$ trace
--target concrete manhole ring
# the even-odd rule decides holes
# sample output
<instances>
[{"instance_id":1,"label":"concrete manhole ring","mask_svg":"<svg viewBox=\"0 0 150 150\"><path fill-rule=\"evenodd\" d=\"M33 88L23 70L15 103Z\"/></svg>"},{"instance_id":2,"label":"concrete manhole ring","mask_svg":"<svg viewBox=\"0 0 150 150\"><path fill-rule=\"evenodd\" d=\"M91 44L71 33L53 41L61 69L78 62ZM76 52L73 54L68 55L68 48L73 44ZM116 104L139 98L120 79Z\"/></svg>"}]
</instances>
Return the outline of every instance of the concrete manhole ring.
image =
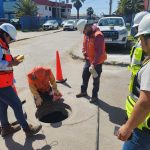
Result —
<instances>
[{"instance_id":1,"label":"concrete manhole ring","mask_svg":"<svg viewBox=\"0 0 150 150\"><path fill-rule=\"evenodd\" d=\"M47 124L51 123L53 124L61 122L67 119L71 114L72 110L70 106L64 103L46 103L40 107L37 111L36 114L35 113L37 119L42 123L49 123Z\"/></svg>"}]
</instances>

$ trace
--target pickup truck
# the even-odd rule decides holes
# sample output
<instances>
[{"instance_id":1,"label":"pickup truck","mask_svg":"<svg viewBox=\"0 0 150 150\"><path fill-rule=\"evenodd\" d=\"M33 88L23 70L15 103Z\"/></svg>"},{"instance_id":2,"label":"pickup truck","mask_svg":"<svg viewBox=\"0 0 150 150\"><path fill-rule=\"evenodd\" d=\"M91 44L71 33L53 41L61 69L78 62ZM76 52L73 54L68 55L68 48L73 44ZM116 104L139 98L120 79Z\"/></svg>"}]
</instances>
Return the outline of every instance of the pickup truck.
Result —
<instances>
[{"instance_id":1,"label":"pickup truck","mask_svg":"<svg viewBox=\"0 0 150 150\"><path fill-rule=\"evenodd\" d=\"M126 48L127 44L128 31L126 27L124 19L121 17L103 17L99 20L98 25L98 26L103 34L105 39L105 43L107 44L116 45L120 45L125 48Z\"/></svg>"}]
</instances>

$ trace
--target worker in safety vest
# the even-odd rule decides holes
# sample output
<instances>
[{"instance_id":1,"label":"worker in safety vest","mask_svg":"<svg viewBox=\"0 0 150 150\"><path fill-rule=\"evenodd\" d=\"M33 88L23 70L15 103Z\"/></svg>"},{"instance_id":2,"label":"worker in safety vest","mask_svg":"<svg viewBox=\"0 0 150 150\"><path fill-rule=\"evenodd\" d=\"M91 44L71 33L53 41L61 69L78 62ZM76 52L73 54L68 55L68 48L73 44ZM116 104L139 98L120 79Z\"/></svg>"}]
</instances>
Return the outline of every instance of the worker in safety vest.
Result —
<instances>
[{"instance_id":1,"label":"worker in safety vest","mask_svg":"<svg viewBox=\"0 0 150 150\"><path fill-rule=\"evenodd\" d=\"M27 137L28 136L38 133L41 128L41 124L40 126L33 126L28 124L23 114L22 105L20 100L16 92L14 91L13 86L14 83L13 66L18 66L23 61L22 57L18 56L14 57L12 56L9 49L9 45L12 41L16 40L17 33L16 28L12 25L8 23L5 23L0 26L0 115L1 129L1 133L2 137L11 134L20 130L20 126L18 125L11 125L8 120L7 113L7 109L9 105L13 110L16 118L16 119L23 129Z\"/></svg>"},{"instance_id":2,"label":"worker in safety vest","mask_svg":"<svg viewBox=\"0 0 150 150\"><path fill-rule=\"evenodd\" d=\"M40 66L36 66L38 67L33 68L31 72L27 74L28 78L29 87L34 97L35 103L37 108L39 108L43 102L43 101L47 101L51 102L59 100L62 96L60 92L58 91L56 82L53 74L51 70L51 69L44 67Z\"/></svg>"},{"instance_id":3,"label":"worker in safety vest","mask_svg":"<svg viewBox=\"0 0 150 150\"><path fill-rule=\"evenodd\" d=\"M126 141L123 147L123 150L150 150L150 99L150 16L148 13L142 20L139 25L139 29L137 34L136 37L140 37L142 49L148 56L149 57L145 59L141 68L136 75L133 80L133 85L131 94L127 97L126 104L126 109L129 120L119 129L118 134L118 138L123 141Z\"/></svg>"},{"instance_id":4,"label":"worker in safety vest","mask_svg":"<svg viewBox=\"0 0 150 150\"><path fill-rule=\"evenodd\" d=\"M96 102L98 99L98 95L100 80L100 78L102 70L102 65L107 58L107 55L105 50L105 46L104 37L102 33L96 25L91 25L87 24L87 20L82 19L78 21L77 26L78 30L82 33L84 33L83 52L82 50L85 60L86 60L85 65L83 70L82 79L83 77L83 82L81 86L81 92L75 96L78 98L87 96L87 91L88 83L91 75L92 73L93 79L93 86L92 97L90 101L91 102Z\"/></svg>"},{"instance_id":5,"label":"worker in safety vest","mask_svg":"<svg viewBox=\"0 0 150 150\"><path fill-rule=\"evenodd\" d=\"M133 91L132 90L133 79L141 67L142 63L142 62L144 59L145 58L144 53L141 46L141 42L139 38L137 42L134 46L133 46L131 51L130 54L130 59L131 61L129 66L128 67L128 68L132 75L131 74L131 78L129 86L129 92ZM142 12L137 13L134 18L134 22L133 26L136 30L138 33L138 28L139 24L145 15L149 14L150 13L146 11L142 11Z\"/></svg>"}]
</instances>

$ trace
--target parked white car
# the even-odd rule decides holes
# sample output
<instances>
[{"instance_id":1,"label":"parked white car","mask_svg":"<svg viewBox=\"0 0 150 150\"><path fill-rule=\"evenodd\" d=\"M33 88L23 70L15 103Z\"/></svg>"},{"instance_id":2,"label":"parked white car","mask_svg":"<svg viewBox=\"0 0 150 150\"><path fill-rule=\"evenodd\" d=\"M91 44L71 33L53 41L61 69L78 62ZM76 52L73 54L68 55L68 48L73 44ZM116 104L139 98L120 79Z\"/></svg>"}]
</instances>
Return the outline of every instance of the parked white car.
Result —
<instances>
[{"instance_id":1,"label":"parked white car","mask_svg":"<svg viewBox=\"0 0 150 150\"><path fill-rule=\"evenodd\" d=\"M48 20L43 24L43 28L44 30L57 29L59 28L59 25L57 21L55 20Z\"/></svg>"},{"instance_id":2,"label":"parked white car","mask_svg":"<svg viewBox=\"0 0 150 150\"><path fill-rule=\"evenodd\" d=\"M98 26L103 34L105 39L106 44L109 44L120 45L124 47L126 47L127 43L128 33L128 31L126 27L124 19L121 17L104 17L100 19L98 23Z\"/></svg>"},{"instance_id":3,"label":"parked white car","mask_svg":"<svg viewBox=\"0 0 150 150\"><path fill-rule=\"evenodd\" d=\"M77 20L69 20L63 25L63 29L64 31L67 30L77 30Z\"/></svg>"}]
</instances>

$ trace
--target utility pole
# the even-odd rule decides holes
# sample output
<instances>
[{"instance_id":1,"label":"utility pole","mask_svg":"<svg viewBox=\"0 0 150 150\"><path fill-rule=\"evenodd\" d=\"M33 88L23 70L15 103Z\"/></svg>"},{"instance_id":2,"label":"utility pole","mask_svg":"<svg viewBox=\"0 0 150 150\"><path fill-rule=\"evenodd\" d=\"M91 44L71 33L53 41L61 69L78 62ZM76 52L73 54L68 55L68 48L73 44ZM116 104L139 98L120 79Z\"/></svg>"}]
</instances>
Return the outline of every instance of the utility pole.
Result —
<instances>
[{"instance_id":1,"label":"utility pole","mask_svg":"<svg viewBox=\"0 0 150 150\"><path fill-rule=\"evenodd\" d=\"M112 0L110 0L109 5L109 15L113 14L112 13Z\"/></svg>"}]
</instances>

